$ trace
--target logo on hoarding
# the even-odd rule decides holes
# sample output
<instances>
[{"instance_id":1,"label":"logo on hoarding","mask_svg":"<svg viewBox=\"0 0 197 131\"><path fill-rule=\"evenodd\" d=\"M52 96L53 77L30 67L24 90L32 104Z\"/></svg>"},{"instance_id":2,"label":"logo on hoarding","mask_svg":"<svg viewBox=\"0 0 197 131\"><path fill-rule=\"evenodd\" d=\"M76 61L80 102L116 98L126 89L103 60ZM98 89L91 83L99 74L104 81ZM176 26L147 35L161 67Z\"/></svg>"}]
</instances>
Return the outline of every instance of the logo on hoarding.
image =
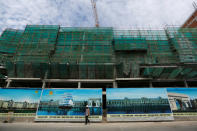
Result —
<instances>
[{"instance_id":1,"label":"logo on hoarding","mask_svg":"<svg viewBox=\"0 0 197 131\"><path fill-rule=\"evenodd\" d=\"M51 91L50 90L49 95L53 95L53 91Z\"/></svg>"}]
</instances>

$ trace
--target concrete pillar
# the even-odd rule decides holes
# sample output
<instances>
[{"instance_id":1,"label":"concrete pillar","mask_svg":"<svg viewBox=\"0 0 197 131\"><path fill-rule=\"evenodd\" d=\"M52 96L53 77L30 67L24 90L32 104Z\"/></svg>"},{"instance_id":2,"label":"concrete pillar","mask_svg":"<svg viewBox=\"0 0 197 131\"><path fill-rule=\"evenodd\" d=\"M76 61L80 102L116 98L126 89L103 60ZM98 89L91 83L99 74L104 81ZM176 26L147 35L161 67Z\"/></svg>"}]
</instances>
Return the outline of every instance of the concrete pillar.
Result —
<instances>
[{"instance_id":1,"label":"concrete pillar","mask_svg":"<svg viewBox=\"0 0 197 131\"><path fill-rule=\"evenodd\" d=\"M81 88L81 82L78 82L78 88Z\"/></svg>"},{"instance_id":2,"label":"concrete pillar","mask_svg":"<svg viewBox=\"0 0 197 131\"><path fill-rule=\"evenodd\" d=\"M188 85L186 80L184 80L185 87L188 88Z\"/></svg>"},{"instance_id":3,"label":"concrete pillar","mask_svg":"<svg viewBox=\"0 0 197 131\"><path fill-rule=\"evenodd\" d=\"M9 88L10 84L12 81L13 80L7 80L7 83L6 88Z\"/></svg>"},{"instance_id":4,"label":"concrete pillar","mask_svg":"<svg viewBox=\"0 0 197 131\"><path fill-rule=\"evenodd\" d=\"M46 83L43 79L42 89L44 89L46 87Z\"/></svg>"},{"instance_id":5,"label":"concrete pillar","mask_svg":"<svg viewBox=\"0 0 197 131\"><path fill-rule=\"evenodd\" d=\"M117 82L115 80L113 83L113 88L118 88Z\"/></svg>"},{"instance_id":6,"label":"concrete pillar","mask_svg":"<svg viewBox=\"0 0 197 131\"><path fill-rule=\"evenodd\" d=\"M153 88L152 81L149 81L149 87L152 88Z\"/></svg>"}]
</instances>

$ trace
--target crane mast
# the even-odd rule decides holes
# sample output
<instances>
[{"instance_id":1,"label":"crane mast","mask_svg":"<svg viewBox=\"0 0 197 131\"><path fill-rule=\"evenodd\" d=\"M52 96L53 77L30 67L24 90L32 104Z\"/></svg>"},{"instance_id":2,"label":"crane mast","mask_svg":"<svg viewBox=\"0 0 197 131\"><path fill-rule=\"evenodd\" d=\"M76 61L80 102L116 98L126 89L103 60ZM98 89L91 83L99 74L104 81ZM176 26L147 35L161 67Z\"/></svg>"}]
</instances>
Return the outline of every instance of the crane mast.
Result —
<instances>
[{"instance_id":1,"label":"crane mast","mask_svg":"<svg viewBox=\"0 0 197 131\"><path fill-rule=\"evenodd\" d=\"M95 21L95 26L98 27L99 27L98 15L97 14L96 4L95 0L91 0L92 7L94 15Z\"/></svg>"}]
</instances>

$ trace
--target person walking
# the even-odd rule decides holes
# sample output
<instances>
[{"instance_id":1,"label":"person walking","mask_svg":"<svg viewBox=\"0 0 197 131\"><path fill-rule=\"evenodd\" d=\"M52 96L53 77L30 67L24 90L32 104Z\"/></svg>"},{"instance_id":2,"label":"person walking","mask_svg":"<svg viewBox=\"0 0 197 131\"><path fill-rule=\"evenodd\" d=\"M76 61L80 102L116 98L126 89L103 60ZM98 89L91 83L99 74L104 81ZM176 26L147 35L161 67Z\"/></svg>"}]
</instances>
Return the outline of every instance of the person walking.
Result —
<instances>
[{"instance_id":1,"label":"person walking","mask_svg":"<svg viewBox=\"0 0 197 131\"><path fill-rule=\"evenodd\" d=\"M88 118L90 115L90 111L88 105L86 106L85 115L85 125L86 125L91 122L90 121Z\"/></svg>"}]
</instances>

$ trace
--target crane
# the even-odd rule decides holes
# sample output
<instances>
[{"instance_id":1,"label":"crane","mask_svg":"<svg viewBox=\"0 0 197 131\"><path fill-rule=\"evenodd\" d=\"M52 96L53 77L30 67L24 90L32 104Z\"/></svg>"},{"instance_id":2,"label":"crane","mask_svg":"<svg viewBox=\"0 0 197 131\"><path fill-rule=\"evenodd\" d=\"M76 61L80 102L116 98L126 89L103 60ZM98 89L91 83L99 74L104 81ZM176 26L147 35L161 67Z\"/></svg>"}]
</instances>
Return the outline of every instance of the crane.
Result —
<instances>
[{"instance_id":1,"label":"crane","mask_svg":"<svg viewBox=\"0 0 197 131\"><path fill-rule=\"evenodd\" d=\"M97 12L96 5L96 1L95 0L91 0L92 7L94 15L95 21L95 26L98 27L99 27L99 22Z\"/></svg>"}]
</instances>

